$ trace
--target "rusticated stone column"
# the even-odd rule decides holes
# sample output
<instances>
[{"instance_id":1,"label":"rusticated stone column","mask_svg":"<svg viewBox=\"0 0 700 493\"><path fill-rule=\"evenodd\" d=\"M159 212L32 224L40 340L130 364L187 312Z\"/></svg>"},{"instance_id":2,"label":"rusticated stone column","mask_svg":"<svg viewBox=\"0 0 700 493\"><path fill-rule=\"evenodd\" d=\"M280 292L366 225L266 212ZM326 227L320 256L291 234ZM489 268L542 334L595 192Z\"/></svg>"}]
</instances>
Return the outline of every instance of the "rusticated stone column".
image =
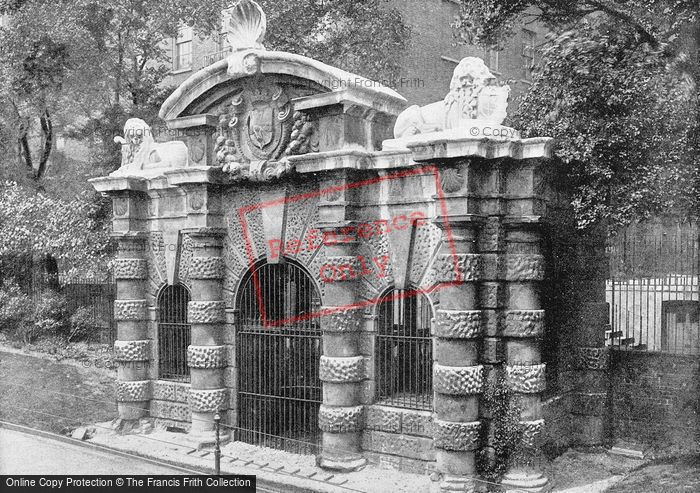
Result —
<instances>
[{"instance_id":1,"label":"rusticated stone column","mask_svg":"<svg viewBox=\"0 0 700 493\"><path fill-rule=\"evenodd\" d=\"M517 216L506 219L507 235L506 253L503 259L504 275L506 283L506 308L503 332L505 343L506 366L505 370L506 384L521 409L520 424L523 434L521 445L502 481L504 491L544 491L548 482L540 470L541 465L535 439L544 426L540 395L545 389L545 366L541 361L540 341L544 327L544 312L540 306L539 284L544 278L544 259L540 250L539 218L535 216Z\"/></svg>"},{"instance_id":2,"label":"rusticated stone column","mask_svg":"<svg viewBox=\"0 0 700 493\"><path fill-rule=\"evenodd\" d=\"M210 228L185 231L192 239L193 253L189 274L192 295L188 308L188 319L191 326L191 344L188 348L188 363L191 374L190 405L192 412L192 424L190 435L200 446L208 445L214 442L214 416L217 411L224 411L227 406L227 390L224 383L224 369L226 364L223 328L226 320L223 292L224 263L222 256L222 239L225 234L225 230ZM229 434L223 429L223 439L228 439Z\"/></svg>"},{"instance_id":3,"label":"rusticated stone column","mask_svg":"<svg viewBox=\"0 0 700 493\"><path fill-rule=\"evenodd\" d=\"M479 396L483 389L484 379L483 366L478 363L483 324L482 312L478 309L477 286L481 271L481 257L476 252L476 241L479 222L475 216L462 216L459 221L450 219L451 239L444 233L441 249L435 261L435 281L439 283L452 283L441 288L439 292L440 302L434 325L434 358L433 377L434 399L434 442L436 449L437 471L441 474L440 491L473 491L476 473L476 454L478 448L481 425L479 418ZM445 230L444 223L437 222Z\"/></svg>"},{"instance_id":4,"label":"rusticated stone column","mask_svg":"<svg viewBox=\"0 0 700 493\"><path fill-rule=\"evenodd\" d=\"M325 314L321 318L321 325L323 341L323 355L320 362L320 378L323 383L323 402L319 411L319 426L322 432L322 447L319 463L321 467L338 470L351 471L367 463L361 452L361 435L364 425L364 409L360 402L360 384L364 374L364 361L359 350L359 338L362 310L357 308L345 308L357 303L357 283L362 270L355 255L357 241L354 236L347 236L342 230L351 224L347 222L335 227L323 227L324 233L336 238L335 244L326 246L327 260L322 268L321 279L330 279L325 284L325 299L333 303L322 308Z\"/></svg>"},{"instance_id":5,"label":"rusticated stone column","mask_svg":"<svg viewBox=\"0 0 700 493\"><path fill-rule=\"evenodd\" d=\"M149 379L149 366L151 359L151 342L148 338L148 319L146 293L147 267L145 258L146 248L146 232L122 232L113 234L118 242L118 253L114 265L115 276L117 284L117 293L114 305L115 318L117 325L117 339L114 346L115 358L118 364L117 401L119 417L126 420L133 420L148 416L151 396L151 383Z\"/></svg>"}]
</instances>

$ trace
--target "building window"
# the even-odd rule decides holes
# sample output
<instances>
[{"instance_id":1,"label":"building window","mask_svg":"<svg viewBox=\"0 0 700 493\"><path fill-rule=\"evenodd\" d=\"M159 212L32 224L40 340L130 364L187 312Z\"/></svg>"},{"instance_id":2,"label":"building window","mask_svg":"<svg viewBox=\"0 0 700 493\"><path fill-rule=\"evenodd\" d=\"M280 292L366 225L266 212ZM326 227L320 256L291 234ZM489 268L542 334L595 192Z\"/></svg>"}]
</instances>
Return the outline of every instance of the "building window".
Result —
<instances>
[{"instance_id":1,"label":"building window","mask_svg":"<svg viewBox=\"0 0 700 493\"><path fill-rule=\"evenodd\" d=\"M190 344L190 325L187 320L187 307L190 300L190 293L185 286L179 284L172 286L167 286L162 289L158 297L158 343L159 365L159 378L166 380L189 382L190 378L190 373L187 361L187 349Z\"/></svg>"},{"instance_id":2,"label":"building window","mask_svg":"<svg viewBox=\"0 0 700 493\"><path fill-rule=\"evenodd\" d=\"M382 299L378 307L378 317L375 349L377 401L382 404L406 408L428 410L432 409L432 347L431 330L432 309L429 299L424 295L402 290L392 289Z\"/></svg>"},{"instance_id":3,"label":"building window","mask_svg":"<svg viewBox=\"0 0 700 493\"><path fill-rule=\"evenodd\" d=\"M488 56L489 54L489 67L491 71L499 71L499 53L498 48L495 44L489 48Z\"/></svg>"},{"instance_id":4,"label":"building window","mask_svg":"<svg viewBox=\"0 0 700 493\"><path fill-rule=\"evenodd\" d=\"M173 69L174 71L190 69L192 66L192 43L193 31L191 27L186 27L179 30L175 43L175 51L173 63Z\"/></svg>"},{"instance_id":5,"label":"building window","mask_svg":"<svg viewBox=\"0 0 700 493\"><path fill-rule=\"evenodd\" d=\"M523 61L523 67L525 78L530 79L532 76L532 72L534 68L535 64L536 42L537 36L536 32L527 29L523 29L522 57Z\"/></svg>"}]
</instances>

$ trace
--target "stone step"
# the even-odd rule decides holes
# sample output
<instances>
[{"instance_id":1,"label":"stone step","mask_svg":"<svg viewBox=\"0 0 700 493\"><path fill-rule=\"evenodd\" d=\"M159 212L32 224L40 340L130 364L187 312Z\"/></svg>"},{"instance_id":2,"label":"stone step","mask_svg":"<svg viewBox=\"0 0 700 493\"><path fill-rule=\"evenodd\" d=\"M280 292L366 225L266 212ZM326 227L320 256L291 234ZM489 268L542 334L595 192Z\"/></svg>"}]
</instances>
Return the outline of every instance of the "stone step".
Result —
<instances>
[{"instance_id":1,"label":"stone step","mask_svg":"<svg viewBox=\"0 0 700 493\"><path fill-rule=\"evenodd\" d=\"M611 448L608 454L621 456L636 459L644 459L644 453L639 446L634 444L628 443L619 443Z\"/></svg>"}]
</instances>

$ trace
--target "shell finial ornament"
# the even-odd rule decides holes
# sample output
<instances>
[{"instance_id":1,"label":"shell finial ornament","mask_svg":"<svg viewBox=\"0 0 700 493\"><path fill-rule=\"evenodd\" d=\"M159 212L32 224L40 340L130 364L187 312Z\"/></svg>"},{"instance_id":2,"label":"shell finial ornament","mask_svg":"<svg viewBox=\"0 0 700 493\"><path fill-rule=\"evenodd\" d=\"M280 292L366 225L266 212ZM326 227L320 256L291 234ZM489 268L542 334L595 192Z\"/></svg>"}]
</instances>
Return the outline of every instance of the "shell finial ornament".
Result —
<instances>
[{"instance_id":1,"label":"shell finial ornament","mask_svg":"<svg viewBox=\"0 0 700 493\"><path fill-rule=\"evenodd\" d=\"M262 42L266 33L266 15L260 6L254 0L239 0L235 5L226 12L228 18L227 22L228 26L227 40L233 51L238 51L246 49L264 49Z\"/></svg>"}]
</instances>

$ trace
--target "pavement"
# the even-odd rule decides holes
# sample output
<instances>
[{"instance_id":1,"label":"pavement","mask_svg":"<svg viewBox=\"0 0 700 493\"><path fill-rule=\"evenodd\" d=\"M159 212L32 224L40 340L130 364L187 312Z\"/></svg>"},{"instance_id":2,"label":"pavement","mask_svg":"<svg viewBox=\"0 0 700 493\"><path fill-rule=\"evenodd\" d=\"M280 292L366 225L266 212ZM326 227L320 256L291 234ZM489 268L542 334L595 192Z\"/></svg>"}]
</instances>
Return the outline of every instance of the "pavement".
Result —
<instances>
[{"instance_id":1,"label":"pavement","mask_svg":"<svg viewBox=\"0 0 700 493\"><path fill-rule=\"evenodd\" d=\"M222 446L221 474L252 474L257 476L258 484L262 483L286 493L299 492L340 493L428 493L434 485L428 475L414 474L368 465L358 471L347 473L335 473L317 467L314 456L297 454L255 446L240 442L230 442ZM213 473L214 455L212 450L197 450L186 434L168 432L156 429L146 434L133 434L121 435L111 430L110 423L97 423L95 435L88 441L117 450L126 451L161 461Z\"/></svg>"},{"instance_id":2,"label":"pavement","mask_svg":"<svg viewBox=\"0 0 700 493\"><path fill-rule=\"evenodd\" d=\"M145 462L137 457L116 456L104 451L31 434L0 427L0 475L35 474L81 475L88 474L123 475L160 474L164 475L185 474L186 472L180 469Z\"/></svg>"},{"instance_id":3,"label":"pavement","mask_svg":"<svg viewBox=\"0 0 700 493\"><path fill-rule=\"evenodd\" d=\"M56 474L63 475L74 474L157 475L213 473L214 463L213 451L194 448L187 435L157 430L144 434L119 434L110 429L110 423L95 424L95 435L89 440L83 441L2 422L0 426L0 474ZM262 491L293 493L309 492L330 493L384 493L405 492L418 493L429 492L436 486L427 475L412 474L369 465L358 471L350 473L332 473L316 466L314 457L257 447L239 442L232 442L222 446L221 474L254 474ZM556 493L601 493L625 476L616 476L570 489L557 489Z\"/></svg>"}]
</instances>

